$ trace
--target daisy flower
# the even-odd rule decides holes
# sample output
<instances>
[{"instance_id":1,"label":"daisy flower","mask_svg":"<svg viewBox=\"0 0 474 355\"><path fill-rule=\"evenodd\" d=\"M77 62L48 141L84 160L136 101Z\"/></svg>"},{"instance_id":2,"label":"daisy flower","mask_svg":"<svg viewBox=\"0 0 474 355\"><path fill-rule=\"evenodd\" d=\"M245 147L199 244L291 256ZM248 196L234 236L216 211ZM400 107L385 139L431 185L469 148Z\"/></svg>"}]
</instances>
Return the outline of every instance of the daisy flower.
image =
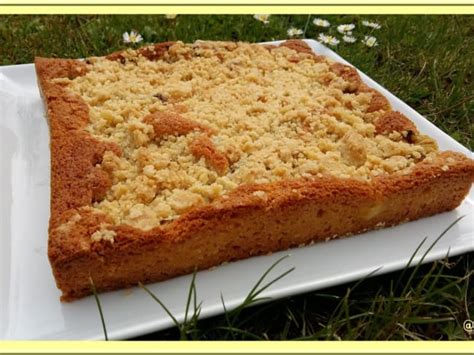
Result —
<instances>
[{"instance_id":1,"label":"daisy flower","mask_svg":"<svg viewBox=\"0 0 474 355\"><path fill-rule=\"evenodd\" d=\"M269 19L270 15L266 14L256 14L252 17L257 20L265 24L267 24L269 23Z\"/></svg>"},{"instance_id":2,"label":"daisy flower","mask_svg":"<svg viewBox=\"0 0 474 355\"><path fill-rule=\"evenodd\" d=\"M123 36L123 42L126 43L138 43L142 41L143 39L141 35L137 32L133 30L131 30L129 34L128 32L123 33L122 38Z\"/></svg>"},{"instance_id":3,"label":"daisy flower","mask_svg":"<svg viewBox=\"0 0 474 355\"><path fill-rule=\"evenodd\" d=\"M344 42L351 43L352 43L356 42L356 38L352 36L348 35L344 35L342 38Z\"/></svg>"},{"instance_id":4,"label":"daisy flower","mask_svg":"<svg viewBox=\"0 0 474 355\"><path fill-rule=\"evenodd\" d=\"M328 44L332 46L335 46L341 42L335 38L336 37L330 35L326 35L322 33L320 33L318 37L318 41L322 42L320 43Z\"/></svg>"},{"instance_id":5,"label":"daisy flower","mask_svg":"<svg viewBox=\"0 0 474 355\"><path fill-rule=\"evenodd\" d=\"M293 37L302 35L303 34L303 30L295 28L296 27L292 27L286 31L289 37Z\"/></svg>"},{"instance_id":6,"label":"daisy flower","mask_svg":"<svg viewBox=\"0 0 474 355\"><path fill-rule=\"evenodd\" d=\"M320 27L329 27L330 25L329 21L320 18L316 18L313 20L313 24Z\"/></svg>"},{"instance_id":7,"label":"daisy flower","mask_svg":"<svg viewBox=\"0 0 474 355\"><path fill-rule=\"evenodd\" d=\"M342 34L352 35L352 31L355 27L355 25L353 24L342 24L338 26L337 27L337 31Z\"/></svg>"},{"instance_id":8,"label":"daisy flower","mask_svg":"<svg viewBox=\"0 0 474 355\"><path fill-rule=\"evenodd\" d=\"M166 14L165 17L167 19L172 20L176 18L177 16L177 14Z\"/></svg>"},{"instance_id":9,"label":"daisy flower","mask_svg":"<svg viewBox=\"0 0 474 355\"><path fill-rule=\"evenodd\" d=\"M369 27L375 29L380 29L382 26L379 24L375 22L363 21L362 22L363 26Z\"/></svg>"},{"instance_id":10,"label":"daisy flower","mask_svg":"<svg viewBox=\"0 0 474 355\"><path fill-rule=\"evenodd\" d=\"M378 45L377 40L375 37L371 36L365 36L363 41L362 39L362 41L366 46L370 47L373 47Z\"/></svg>"}]
</instances>

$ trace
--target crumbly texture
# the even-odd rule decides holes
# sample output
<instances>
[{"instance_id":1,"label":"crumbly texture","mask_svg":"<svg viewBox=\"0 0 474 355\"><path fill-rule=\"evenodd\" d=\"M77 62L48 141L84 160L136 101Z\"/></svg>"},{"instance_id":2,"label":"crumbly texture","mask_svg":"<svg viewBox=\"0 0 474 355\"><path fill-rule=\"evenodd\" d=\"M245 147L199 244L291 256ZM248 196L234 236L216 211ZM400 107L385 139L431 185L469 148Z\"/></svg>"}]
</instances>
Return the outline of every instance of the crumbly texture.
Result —
<instances>
[{"instance_id":1,"label":"crumbly texture","mask_svg":"<svg viewBox=\"0 0 474 355\"><path fill-rule=\"evenodd\" d=\"M85 130L99 140L116 144L122 149L122 156L107 151L102 162L96 166L109 174L113 184L104 199L95 203L94 208L109 215L116 224L126 224L142 229L150 229L178 217L190 209L213 202L243 184L268 183L282 180L325 175L368 180L378 175L397 172L408 173L415 164L436 151L436 145L431 138L421 139L414 128L395 124L388 103L377 110L369 109L372 102L379 100L374 92L359 89L355 69L303 52L297 52L285 46L270 50L258 44L199 42L195 44L175 43L160 60L151 61L136 51L128 51L124 61L112 61L106 58L90 58L86 74L72 79L58 79L72 93L82 98L89 108L89 123ZM411 141L390 133L412 131Z\"/></svg>"},{"instance_id":2,"label":"crumbly texture","mask_svg":"<svg viewBox=\"0 0 474 355\"><path fill-rule=\"evenodd\" d=\"M473 161L454 152L439 152L434 140L420 133L412 122L400 113L393 112L386 97L363 83L355 69L317 55L302 41L286 41L279 47L227 42L165 43L84 61L37 59L36 65L39 81L48 111L51 132L52 190L49 254L57 282L67 300L90 294L89 275L100 291L165 279L199 268L206 268L223 262L398 223L455 208L469 191L474 177Z\"/></svg>"}]
</instances>

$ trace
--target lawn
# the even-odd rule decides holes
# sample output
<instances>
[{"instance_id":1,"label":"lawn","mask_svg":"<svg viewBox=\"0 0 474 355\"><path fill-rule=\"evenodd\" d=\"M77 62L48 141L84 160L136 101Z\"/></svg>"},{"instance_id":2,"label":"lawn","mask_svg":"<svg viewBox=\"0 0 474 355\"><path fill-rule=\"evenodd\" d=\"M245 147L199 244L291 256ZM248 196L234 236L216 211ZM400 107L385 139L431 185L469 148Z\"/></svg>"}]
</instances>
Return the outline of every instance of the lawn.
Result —
<instances>
[{"instance_id":1,"label":"lawn","mask_svg":"<svg viewBox=\"0 0 474 355\"><path fill-rule=\"evenodd\" d=\"M133 29L140 33L145 40L139 44L172 40L193 41L199 39L246 41L256 42L288 38L287 30L292 26L304 32L298 37L315 38L322 32L334 35L341 41L333 49L338 53L403 100L455 139L472 150L474 146L474 86L473 82L474 20L473 16L324 16L332 25L328 28L318 27L311 22L318 16L271 16L267 25L249 16L184 16L168 19L163 16L0 16L0 65L31 63L35 56L70 57L74 58L101 55L133 45L123 43L122 34ZM473 273L472 255L463 255L411 269L319 291L255 306L250 309L243 307L233 312L227 317L221 316L198 321L194 318L188 323L177 328L148 335L140 339L347 339L466 339L470 337L462 328L463 320L472 319L474 308L468 282ZM356 24L353 34L358 40L354 43L345 43L336 29L336 24ZM376 36L378 45L370 47L360 41L366 36ZM381 24L380 29L362 26L364 19Z\"/></svg>"}]
</instances>

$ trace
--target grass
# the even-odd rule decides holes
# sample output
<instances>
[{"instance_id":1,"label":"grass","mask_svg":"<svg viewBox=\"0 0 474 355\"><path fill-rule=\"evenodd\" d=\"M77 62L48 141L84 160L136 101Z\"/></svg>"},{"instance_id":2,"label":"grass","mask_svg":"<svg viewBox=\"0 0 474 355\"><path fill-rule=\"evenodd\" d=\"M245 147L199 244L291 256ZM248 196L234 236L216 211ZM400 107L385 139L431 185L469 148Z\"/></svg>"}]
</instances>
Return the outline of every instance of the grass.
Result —
<instances>
[{"instance_id":1,"label":"grass","mask_svg":"<svg viewBox=\"0 0 474 355\"><path fill-rule=\"evenodd\" d=\"M253 305L258 302L269 300L268 298L258 297L261 293L293 271L295 268L291 268L269 282L262 285L269 273L283 260L288 256L281 258L268 268L267 270L260 278L240 305L231 310L227 309L222 294L221 297L224 314L222 324L213 329L223 331L223 336L217 339L224 340L235 339L240 336L244 335L254 340L260 337L247 331L240 326L240 316L243 310ZM190 286L185 311L185 316L183 322L179 322L157 296L150 291L147 287L140 283L139 285L161 306L172 320L180 335L178 339L185 340L190 339L197 340L202 338L201 330L198 325L199 316L201 311L201 303L197 304L197 291L195 282L196 272L194 272ZM97 301L99 311L102 324L104 324L104 320L99 301ZM191 301L193 301L194 310L190 318L189 316ZM107 339L107 334L104 327L105 338ZM93 289L95 295L95 289Z\"/></svg>"},{"instance_id":2,"label":"grass","mask_svg":"<svg viewBox=\"0 0 474 355\"><path fill-rule=\"evenodd\" d=\"M462 321L471 317L474 309L469 284L473 268L471 254L431 263L404 273L398 272L278 301L241 309L230 318L224 315L204 320L191 317L185 328L180 327L148 335L139 339L417 339L466 339L470 336L462 330ZM325 16L332 24L353 23L357 25L354 34L359 37L371 34L377 37L379 45L370 49L359 42L352 44L340 43L334 50L399 97L455 139L472 150L474 146L474 83L473 79L474 23L472 16ZM306 28L305 38L316 38L321 31L311 23L313 18L306 15L272 16L268 25L264 25L249 16L210 16L179 16L174 20L168 20L161 16L0 16L0 65L31 63L35 56L62 57L84 57L103 54L126 47L122 42L122 33L134 29L141 33L146 43L170 40L193 41L197 39L263 41L286 38L288 27ZM371 30L360 25L363 19L378 21L383 27L379 30ZM193 302L188 306L200 310L199 305ZM335 27L331 26L329 33L336 34ZM189 296L196 297L196 289Z\"/></svg>"},{"instance_id":3,"label":"grass","mask_svg":"<svg viewBox=\"0 0 474 355\"><path fill-rule=\"evenodd\" d=\"M342 43L334 50L395 94L461 143L473 149L474 145L474 86L473 82L474 16L382 16L372 17L350 16L325 16L332 24L353 23L357 25L354 35L374 34L377 38L380 46L369 48L360 43L350 44ZM31 63L35 56L70 57L75 58L103 54L126 47L122 41L122 33L135 29L143 35L145 42L157 42L171 40L193 41L197 39L263 41L287 38L286 30L292 26L305 29L309 16L272 16L268 25L264 25L249 16L199 16L184 15L170 21L161 16L0 16L0 65ZM381 30L371 30L360 25L363 19L373 19L383 25ZM305 37L316 38L321 31L309 21ZM338 33L332 25L330 33Z\"/></svg>"},{"instance_id":4,"label":"grass","mask_svg":"<svg viewBox=\"0 0 474 355\"><path fill-rule=\"evenodd\" d=\"M91 288L92 292L97 305L101 321L105 340L108 341L108 335L107 331L104 317L100 300L93 280L90 276L90 280Z\"/></svg>"},{"instance_id":5,"label":"grass","mask_svg":"<svg viewBox=\"0 0 474 355\"><path fill-rule=\"evenodd\" d=\"M473 273L472 254L454 258L449 258L422 266L423 260L433 247L459 219L457 219L441 233L427 249L412 269L412 259L419 256L419 251L426 239L422 241L402 271L371 278L367 277L359 281L316 292L280 300L260 306L249 307L261 300L257 297L267 288L290 273L292 268L262 286L269 273L282 259L278 260L263 274L241 305L231 310L226 309L223 304L224 315L198 321L200 306L196 307L197 292L194 276L190 288L184 322L178 323L158 298L145 288L148 293L164 308L176 324L175 328L140 337L136 340L162 340L173 339L206 340L390 340L461 340L471 338L462 328L462 324L465 319L471 319L473 308L469 285ZM190 318L188 314L191 298L194 298L194 312Z\"/></svg>"}]
</instances>

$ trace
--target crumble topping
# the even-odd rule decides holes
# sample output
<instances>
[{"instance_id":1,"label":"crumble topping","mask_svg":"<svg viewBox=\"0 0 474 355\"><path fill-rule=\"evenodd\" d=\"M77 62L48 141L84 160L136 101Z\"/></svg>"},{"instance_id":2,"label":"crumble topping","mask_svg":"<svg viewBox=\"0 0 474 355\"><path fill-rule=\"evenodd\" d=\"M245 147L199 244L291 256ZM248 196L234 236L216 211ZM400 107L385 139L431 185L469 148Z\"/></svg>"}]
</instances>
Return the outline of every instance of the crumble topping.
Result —
<instances>
[{"instance_id":1,"label":"crumble topping","mask_svg":"<svg viewBox=\"0 0 474 355\"><path fill-rule=\"evenodd\" d=\"M68 221L58 226L56 229L58 232L63 233L65 234L69 232L74 225L82 219L81 215L79 213L75 213L74 215L67 220Z\"/></svg>"},{"instance_id":2,"label":"crumble topping","mask_svg":"<svg viewBox=\"0 0 474 355\"><path fill-rule=\"evenodd\" d=\"M266 201L268 197L265 191L258 190L258 191L253 192L252 195L258 197L258 198Z\"/></svg>"},{"instance_id":3,"label":"crumble topping","mask_svg":"<svg viewBox=\"0 0 474 355\"><path fill-rule=\"evenodd\" d=\"M286 179L330 175L342 178L370 179L381 174L406 173L418 162L436 153L437 147L432 139L412 131L384 133L374 123L388 113L383 108L376 111L369 108L374 93L369 90L355 92L344 76L336 75L331 68L334 62L284 47L269 49L256 44L199 41L194 44L175 43L159 60L151 61L130 50L124 54L122 61L112 61L105 58L89 58L87 74L73 79L61 78L71 92L80 96L89 106L90 122L86 130L98 139L118 144L123 150L121 157L108 150L98 167L108 173L113 183L102 201L94 203L93 208L107 214L115 224L126 224L146 230L178 217L190 209L214 201L242 184L265 183ZM113 231L102 229L93 235L94 240L113 240ZM256 191L255 196L265 198L264 191Z\"/></svg>"},{"instance_id":4,"label":"crumble topping","mask_svg":"<svg viewBox=\"0 0 474 355\"><path fill-rule=\"evenodd\" d=\"M91 235L91 239L94 241L98 241L105 240L111 243L114 243L114 239L116 235L116 232L112 230L106 228L110 225L104 224L100 224L100 229L95 232Z\"/></svg>"}]
</instances>

